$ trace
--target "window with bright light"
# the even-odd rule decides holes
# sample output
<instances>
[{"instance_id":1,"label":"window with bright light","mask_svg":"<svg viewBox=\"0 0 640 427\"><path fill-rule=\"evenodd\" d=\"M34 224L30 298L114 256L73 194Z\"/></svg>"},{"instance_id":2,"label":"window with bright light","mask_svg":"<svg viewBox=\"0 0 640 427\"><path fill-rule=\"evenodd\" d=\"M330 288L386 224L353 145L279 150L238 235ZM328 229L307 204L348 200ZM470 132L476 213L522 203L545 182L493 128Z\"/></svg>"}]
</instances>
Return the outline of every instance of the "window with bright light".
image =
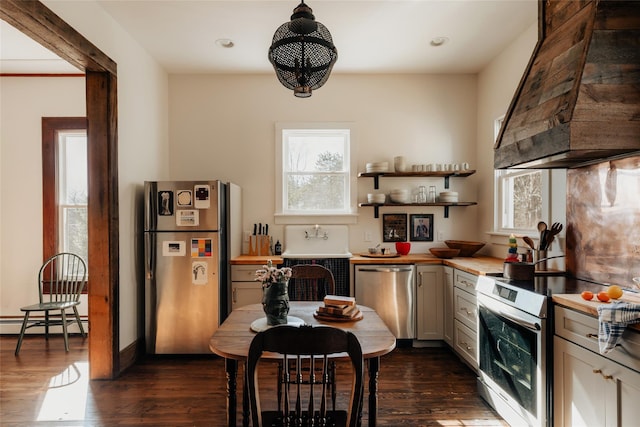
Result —
<instances>
[{"instance_id":1,"label":"window with bright light","mask_svg":"<svg viewBox=\"0 0 640 427\"><path fill-rule=\"evenodd\" d=\"M88 192L87 169L87 142L86 131L81 130L75 131L62 131L58 133L58 154L57 158L58 166L57 174L58 194L57 199L59 224L58 229L58 251L63 252L71 252L77 254L84 259L88 260Z\"/></svg>"},{"instance_id":2,"label":"window with bright light","mask_svg":"<svg viewBox=\"0 0 640 427\"><path fill-rule=\"evenodd\" d=\"M87 158L87 122L85 117L44 117L42 121L43 227L43 260L59 252L70 252L78 254L88 263L88 181Z\"/></svg>"},{"instance_id":3,"label":"window with bright light","mask_svg":"<svg viewBox=\"0 0 640 427\"><path fill-rule=\"evenodd\" d=\"M332 124L313 124L294 126L278 126L278 156L276 168L279 177L277 184L279 213L286 215L343 215L352 213L351 154L351 130L348 126Z\"/></svg>"},{"instance_id":4,"label":"window with bright light","mask_svg":"<svg viewBox=\"0 0 640 427\"><path fill-rule=\"evenodd\" d=\"M550 183L548 170L523 169L506 169L502 170L495 170L495 199L496 203L495 216L495 231L510 232L520 232L535 231L539 221L543 220L547 221L549 217ZM495 138L497 139L504 117L495 120Z\"/></svg>"}]
</instances>

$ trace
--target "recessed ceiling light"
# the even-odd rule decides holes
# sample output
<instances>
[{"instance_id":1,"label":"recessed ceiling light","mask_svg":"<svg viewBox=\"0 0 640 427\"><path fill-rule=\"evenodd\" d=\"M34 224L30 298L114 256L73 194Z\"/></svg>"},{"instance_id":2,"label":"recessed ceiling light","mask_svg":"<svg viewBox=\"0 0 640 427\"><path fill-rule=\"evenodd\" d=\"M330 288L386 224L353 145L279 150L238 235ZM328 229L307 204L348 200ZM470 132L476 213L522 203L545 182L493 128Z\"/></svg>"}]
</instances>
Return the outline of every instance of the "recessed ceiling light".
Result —
<instances>
[{"instance_id":1,"label":"recessed ceiling light","mask_svg":"<svg viewBox=\"0 0 640 427\"><path fill-rule=\"evenodd\" d=\"M220 38L222 39L217 39L215 43L220 46L224 48L231 48L234 46L234 42L230 39L226 38Z\"/></svg>"},{"instance_id":2,"label":"recessed ceiling light","mask_svg":"<svg viewBox=\"0 0 640 427\"><path fill-rule=\"evenodd\" d=\"M436 47L437 47L441 46L449 41L449 38L447 37L435 37L430 41L430 45Z\"/></svg>"}]
</instances>

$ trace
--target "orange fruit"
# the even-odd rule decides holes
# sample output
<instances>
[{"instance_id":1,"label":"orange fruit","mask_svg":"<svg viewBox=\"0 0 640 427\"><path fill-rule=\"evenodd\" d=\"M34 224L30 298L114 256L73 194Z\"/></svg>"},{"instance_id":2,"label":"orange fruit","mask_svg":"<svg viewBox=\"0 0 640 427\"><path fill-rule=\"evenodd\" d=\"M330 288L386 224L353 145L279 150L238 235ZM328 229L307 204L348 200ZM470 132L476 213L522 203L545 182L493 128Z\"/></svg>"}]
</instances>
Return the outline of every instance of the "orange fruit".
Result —
<instances>
[{"instance_id":1,"label":"orange fruit","mask_svg":"<svg viewBox=\"0 0 640 427\"><path fill-rule=\"evenodd\" d=\"M623 294L623 292L620 286L614 285L610 285L606 291L608 295L611 299L616 299L620 298Z\"/></svg>"},{"instance_id":2,"label":"orange fruit","mask_svg":"<svg viewBox=\"0 0 640 427\"><path fill-rule=\"evenodd\" d=\"M592 300L594 296L593 292L589 291L583 291L581 294L582 298L588 301Z\"/></svg>"},{"instance_id":3,"label":"orange fruit","mask_svg":"<svg viewBox=\"0 0 640 427\"><path fill-rule=\"evenodd\" d=\"M597 294L598 301L599 300L603 302L607 302L611 299L606 291L602 291Z\"/></svg>"}]
</instances>

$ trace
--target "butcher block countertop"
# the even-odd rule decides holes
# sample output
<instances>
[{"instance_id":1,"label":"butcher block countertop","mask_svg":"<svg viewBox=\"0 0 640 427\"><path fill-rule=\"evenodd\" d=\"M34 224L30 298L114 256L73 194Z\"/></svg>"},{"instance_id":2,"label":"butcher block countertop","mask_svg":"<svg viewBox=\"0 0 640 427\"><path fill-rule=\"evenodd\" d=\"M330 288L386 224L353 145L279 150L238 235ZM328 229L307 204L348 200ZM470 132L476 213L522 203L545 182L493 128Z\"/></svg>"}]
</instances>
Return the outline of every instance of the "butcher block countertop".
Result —
<instances>
[{"instance_id":1,"label":"butcher block countertop","mask_svg":"<svg viewBox=\"0 0 640 427\"><path fill-rule=\"evenodd\" d=\"M449 259L442 259L426 253L424 254L412 254L393 257L370 257L365 254L355 255L350 259L350 264L425 264L446 265L477 275L482 275L500 273L503 269L503 259L483 256L465 257L457 257Z\"/></svg>"},{"instance_id":2,"label":"butcher block countertop","mask_svg":"<svg viewBox=\"0 0 640 427\"><path fill-rule=\"evenodd\" d=\"M464 257L459 257L448 259L442 259L426 253L424 254L413 254L388 257L369 257L356 254L350 258L350 264L423 264L446 265L477 275L493 274L502 272L503 264L503 259L484 256ZM231 265L259 265L266 264L270 258L275 265L283 264L283 258L279 256L260 256L240 255L231 260Z\"/></svg>"},{"instance_id":3,"label":"butcher block countertop","mask_svg":"<svg viewBox=\"0 0 640 427\"><path fill-rule=\"evenodd\" d=\"M240 255L232 259L230 263L233 265L266 265L268 260L271 260L274 265L279 265L284 263L283 258L279 256L264 256L244 255Z\"/></svg>"},{"instance_id":4,"label":"butcher block countertop","mask_svg":"<svg viewBox=\"0 0 640 427\"><path fill-rule=\"evenodd\" d=\"M554 294L552 297L554 304L560 305L596 317L598 317L597 307L605 304L610 304L610 302L605 303L598 301L594 296L594 300L588 301L583 299L580 294ZM630 302L640 304L640 294L633 292L624 291L623 296L618 301ZM634 324L628 325L628 327L640 331L640 323L636 323Z\"/></svg>"}]
</instances>

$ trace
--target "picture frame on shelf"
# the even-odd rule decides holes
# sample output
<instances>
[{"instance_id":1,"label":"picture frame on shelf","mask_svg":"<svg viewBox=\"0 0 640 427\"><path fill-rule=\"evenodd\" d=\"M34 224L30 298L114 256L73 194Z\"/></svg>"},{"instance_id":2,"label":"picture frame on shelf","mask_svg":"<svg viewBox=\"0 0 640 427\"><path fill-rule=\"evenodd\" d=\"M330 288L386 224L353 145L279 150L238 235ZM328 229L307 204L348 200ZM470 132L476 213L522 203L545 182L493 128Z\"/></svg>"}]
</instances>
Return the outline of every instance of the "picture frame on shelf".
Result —
<instances>
[{"instance_id":1,"label":"picture frame on shelf","mask_svg":"<svg viewBox=\"0 0 640 427\"><path fill-rule=\"evenodd\" d=\"M433 241L434 239L433 227L434 223L434 214L410 214L410 241Z\"/></svg>"},{"instance_id":2,"label":"picture frame on shelf","mask_svg":"<svg viewBox=\"0 0 640 427\"><path fill-rule=\"evenodd\" d=\"M407 214L383 214L383 242L402 242L407 241Z\"/></svg>"}]
</instances>

